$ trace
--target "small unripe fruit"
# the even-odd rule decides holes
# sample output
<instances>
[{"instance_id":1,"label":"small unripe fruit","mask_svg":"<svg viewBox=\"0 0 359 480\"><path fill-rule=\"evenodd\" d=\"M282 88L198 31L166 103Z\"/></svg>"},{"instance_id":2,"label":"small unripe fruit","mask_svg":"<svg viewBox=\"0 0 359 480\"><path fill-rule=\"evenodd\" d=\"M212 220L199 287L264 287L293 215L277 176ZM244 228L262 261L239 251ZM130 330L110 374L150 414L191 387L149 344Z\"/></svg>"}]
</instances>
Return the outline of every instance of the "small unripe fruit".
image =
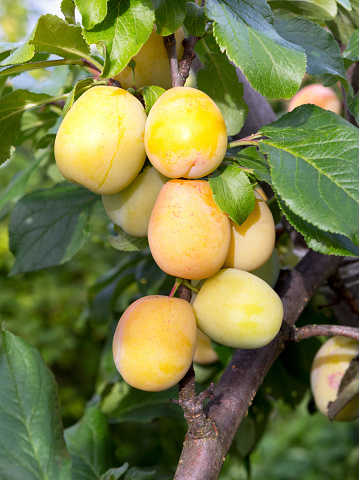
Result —
<instances>
[{"instance_id":1,"label":"small unripe fruit","mask_svg":"<svg viewBox=\"0 0 359 480\"><path fill-rule=\"evenodd\" d=\"M265 282L251 273L235 269L222 269L204 282L193 304L193 308L196 316L198 328L212 339L221 344L236 348L250 349L264 346L274 339L280 329L283 318L283 308L281 300L274 290Z\"/></svg>"},{"instance_id":2,"label":"small unripe fruit","mask_svg":"<svg viewBox=\"0 0 359 480\"><path fill-rule=\"evenodd\" d=\"M324 109L331 111L340 115L342 108L341 102L337 95L330 87L326 87L320 84L311 84L306 86L299 90L289 102L288 107L288 111L292 111L296 107L306 104L313 104Z\"/></svg>"},{"instance_id":3,"label":"small unripe fruit","mask_svg":"<svg viewBox=\"0 0 359 480\"><path fill-rule=\"evenodd\" d=\"M317 407L324 415L328 415L328 404L336 399L341 381L352 359L359 354L359 342L350 338L341 336L334 336L325 342L318 351L313 361L311 372L311 388ZM347 404L335 418L335 420L342 421L352 421L359 417L359 398L355 397L348 405Z\"/></svg>"},{"instance_id":4,"label":"small unripe fruit","mask_svg":"<svg viewBox=\"0 0 359 480\"><path fill-rule=\"evenodd\" d=\"M275 224L270 210L266 203L258 192L254 192L256 197L254 209L242 225L237 224L231 220L231 241L227 257L224 264L224 267L234 268L247 271L251 271L257 269L266 263L269 259L273 251L275 243Z\"/></svg>"},{"instance_id":5,"label":"small unripe fruit","mask_svg":"<svg viewBox=\"0 0 359 480\"><path fill-rule=\"evenodd\" d=\"M146 236L148 232L148 225L151 212L160 191L164 184L169 179L162 175L153 167L146 167L135 179L130 185L120 192L110 195L103 195L102 199L105 210L108 216L114 223L122 228L128 234L139 237Z\"/></svg>"},{"instance_id":6,"label":"small unripe fruit","mask_svg":"<svg viewBox=\"0 0 359 480\"><path fill-rule=\"evenodd\" d=\"M197 333L197 341L196 348L193 360L196 363L200 365L205 365L213 363L218 360L218 356L212 345L211 339L200 330L198 328Z\"/></svg>"},{"instance_id":7,"label":"small unripe fruit","mask_svg":"<svg viewBox=\"0 0 359 480\"><path fill-rule=\"evenodd\" d=\"M148 158L157 170L167 177L174 178L182 177L191 179L204 177L216 169L223 159L227 148L227 131L223 117L219 109L210 97L204 93L196 89L188 87L175 87L164 93L154 104L149 114L145 131L145 146Z\"/></svg>"},{"instance_id":8,"label":"small unripe fruit","mask_svg":"<svg viewBox=\"0 0 359 480\"><path fill-rule=\"evenodd\" d=\"M55 157L57 165L62 175L71 182L85 187L98 194L110 194L118 192L131 183L140 171L146 159L144 144L144 130L147 117L144 108L137 98L122 89L108 86L96 86L86 91L73 105L63 120L58 131L55 142Z\"/></svg>"},{"instance_id":9,"label":"small unripe fruit","mask_svg":"<svg viewBox=\"0 0 359 480\"><path fill-rule=\"evenodd\" d=\"M151 214L148 232L149 246L154 259L160 268L165 272L176 277L191 279L202 279L210 276L220 269L227 255L230 239L230 225L228 216L221 211L213 199L212 191L207 181L203 180L178 180L169 180L161 189Z\"/></svg>"},{"instance_id":10,"label":"small unripe fruit","mask_svg":"<svg viewBox=\"0 0 359 480\"><path fill-rule=\"evenodd\" d=\"M197 330L193 307L183 299L154 295L141 298L128 307L122 316L116 329L113 342L113 354L116 367L126 382L133 387L147 391L161 391L170 388L180 381L190 368L193 359L196 343Z\"/></svg>"},{"instance_id":11,"label":"small unripe fruit","mask_svg":"<svg viewBox=\"0 0 359 480\"><path fill-rule=\"evenodd\" d=\"M156 35L156 27L155 25L152 32L146 43L142 46L140 50L133 58L136 64L134 69L135 75L135 84L136 88L154 85L167 89L172 88L171 74L169 61L167 51L164 44L164 38L160 35ZM127 89L133 86L131 67L127 66L118 74L114 78L120 82L122 88ZM177 58L180 60L183 54L183 49L182 42L184 38L183 28L179 28L175 33Z\"/></svg>"}]
</instances>

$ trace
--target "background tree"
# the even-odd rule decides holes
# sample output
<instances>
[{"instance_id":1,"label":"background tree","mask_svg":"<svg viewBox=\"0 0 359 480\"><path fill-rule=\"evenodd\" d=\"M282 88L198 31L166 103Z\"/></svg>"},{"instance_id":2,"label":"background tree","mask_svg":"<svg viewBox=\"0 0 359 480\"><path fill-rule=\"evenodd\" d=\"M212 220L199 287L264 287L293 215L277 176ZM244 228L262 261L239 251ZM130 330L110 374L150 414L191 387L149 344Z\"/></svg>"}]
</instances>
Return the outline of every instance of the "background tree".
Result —
<instances>
[{"instance_id":1,"label":"background tree","mask_svg":"<svg viewBox=\"0 0 359 480\"><path fill-rule=\"evenodd\" d=\"M272 427L269 421L278 401L296 408L301 420L304 408L314 408L308 393L310 364L320 344L316 336L346 335L358 339L357 273L359 200L357 75L359 7L356 1L302 2L256 0L249 5L241 1L206 0L202 6L189 2L118 0L91 2L62 0L62 18L49 14L42 15L24 43L0 44L0 160L3 164L0 202L3 252L6 248L5 227L15 261L7 255L0 268L11 277L1 280L2 317L5 322L0 363L0 477L16 479L157 478L195 479L239 478L241 465L251 471L251 454L261 438L263 444ZM177 388L157 393L145 393L127 386L113 365L111 343L118 318L131 302L142 296L160 293L168 295L175 281L156 266L148 250L146 237L133 237L107 223L100 196L64 181L54 163L54 138L63 117L82 94L94 85L117 85L125 68L132 81L129 91L144 103L147 113L164 90L156 84L136 85L136 64L130 60L150 38L155 23L166 47L172 86L183 86L193 66L197 88L208 94L222 111L230 138L225 162L209 179L218 205L241 223L251 211L248 187L257 180L265 191L277 225L277 244L282 270L276 289L284 305L284 324L275 340L262 349L233 351L230 347L215 345L218 361L210 366L196 366L188 372ZM343 116L306 104L285 115L286 103L302 85L314 82L332 86L343 102ZM342 385L342 393L330 409L331 418L358 393L355 360ZM345 464L321 470L327 478L355 478L356 452ZM288 478L288 467L299 478L293 458L282 477L271 463L253 470L253 475ZM358 435L352 426L333 426L338 436ZM184 27L183 52L177 50L175 31ZM70 303L66 283L81 301ZM342 450L331 451L329 459L346 457ZM29 302L36 303L36 313L28 320ZM49 371L34 345L39 348L56 377ZM181 285L179 296L187 299L190 291ZM61 416L56 381L59 385Z\"/></svg>"}]
</instances>

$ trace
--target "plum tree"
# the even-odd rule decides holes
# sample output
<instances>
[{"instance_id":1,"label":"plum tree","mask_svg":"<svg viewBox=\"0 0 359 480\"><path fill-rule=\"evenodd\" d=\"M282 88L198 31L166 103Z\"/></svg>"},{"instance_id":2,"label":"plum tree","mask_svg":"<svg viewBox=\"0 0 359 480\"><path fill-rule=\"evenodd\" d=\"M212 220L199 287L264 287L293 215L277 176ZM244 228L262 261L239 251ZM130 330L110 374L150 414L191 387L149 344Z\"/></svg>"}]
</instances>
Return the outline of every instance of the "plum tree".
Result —
<instances>
[{"instance_id":1,"label":"plum tree","mask_svg":"<svg viewBox=\"0 0 359 480\"><path fill-rule=\"evenodd\" d=\"M225 262L224 267L234 268L247 271L251 271L257 269L266 263L269 259L273 251L275 242L275 224L270 210L263 198L255 190L255 207L243 224L239 225L231 220L231 242Z\"/></svg>"},{"instance_id":2,"label":"plum tree","mask_svg":"<svg viewBox=\"0 0 359 480\"><path fill-rule=\"evenodd\" d=\"M277 282L279 276L280 270L280 262L278 252L274 247L272 254L265 264L257 269L249 272L257 276L265 281L273 288Z\"/></svg>"},{"instance_id":3,"label":"plum tree","mask_svg":"<svg viewBox=\"0 0 359 480\"><path fill-rule=\"evenodd\" d=\"M122 228L128 234L139 237L146 236L148 232L148 225L151 212L161 188L168 179L158 172L155 168L148 166L133 180L129 186L119 192L109 195L103 195L102 199L105 210L108 216L114 223Z\"/></svg>"},{"instance_id":4,"label":"plum tree","mask_svg":"<svg viewBox=\"0 0 359 480\"><path fill-rule=\"evenodd\" d=\"M171 275L187 279L201 279L209 277L221 268L228 252L230 237L230 225L228 216L219 209L213 198L212 191L207 181L203 180L194 180L174 179L169 181L162 187L155 204L150 217L148 232L149 245L153 258L162 270Z\"/></svg>"},{"instance_id":5,"label":"plum tree","mask_svg":"<svg viewBox=\"0 0 359 480\"><path fill-rule=\"evenodd\" d=\"M164 175L171 178L199 178L207 175L216 169L223 159L227 148L227 132L225 122L222 113L210 97L199 90L189 87L176 87L168 90L156 101L150 112L146 123L145 134L145 146L147 155L152 164Z\"/></svg>"},{"instance_id":6,"label":"plum tree","mask_svg":"<svg viewBox=\"0 0 359 480\"><path fill-rule=\"evenodd\" d=\"M121 317L117 326L113 341L113 355L116 366L126 382L136 388L148 391L159 391L167 389L175 385L183 377L190 367L195 351L197 331L196 322L192 306L184 300L157 295L151 295L137 300L128 307Z\"/></svg>"},{"instance_id":7,"label":"plum tree","mask_svg":"<svg viewBox=\"0 0 359 480\"><path fill-rule=\"evenodd\" d=\"M155 85L167 89L171 88L171 74L167 51L164 45L164 41L162 36L156 33L157 29L155 25L147 42L143 45L138 53L132 58L135 62L134 75L135 73L135 82L133 86L132 69L128 66L118 74L113 77L121 83L122 88L128 89L132 86L139 88L145 86ZM183 53L183 49L182 42L184 38L182 27L175 32L177 58L180 59Z\"/></svg>"},{"instance_id":8,"label":"plum tree","mask_svg":"<svg viewBox=\"0 0 359 480\"><path fill-rule=\"evenodd\" d=\"M218 356L217 352L213 348L211 339L201 331L202 330L197 329L197 342L194 356L193 361L200 365L205 365L213 363L218 360Z\"/></svg>"},{"instance_id":9,"label":"plum tree","mask_svg":"<svg viewBox=\"0 0 359 480\"><path fill-rule=\"evenodd\" d=\"M277 334L283 321L283 308L281 300L274 290L263 280L250 273L236 269L227 268L220 270L211 277L206 279L193 303L195 313L199 329L212 339L221 344L237 348L259 348L269 343Z\"/></svg>"},{"instance_id":10,"label":"plum tree","mask_svg":"<svg viewBox=\"0 0 359 480\"><path fill-rule=\"evenodd\" d=\"M311 387L317 408L321 412L326 416L328 413L328 404L336 399L341 381L348 367L351 360L359 354L359 342L350 338L342 336L334 336L325 342L318 351L313 361L311 372ZM335 418L335 420L342 421L351 421L359 417L359 398L357 397L347 404Z\"/></svg>"},{"instance_id":11,"label":"plum tree","mask_svg":"<svg viewBox=\"0 0 359 480\"><path fill-rule=\"evenodd\" d=\"M123 189L132 182L140 171L146 159L143 137L146 119L146 113L140 101L128 92L120 88L108 86L96 86L86 91L73 105L63 120L57 133L54 147L56 163L61 174L69 181L87 188L98 194L113 194Z\"/></svg>"},{"instance_id":12,"label":"plum tree","mask_svg":"<svg viewBox=\"0 0 359 480\"><path fill-rule=\"evenodd\" d=\"M291 111L295 108L301 105L308 104L313 104L318 106L324 109L332 111L340 116L342 109L341 102L337 95L332 88L323 86L322 84L311 84L304 87L297 92L288 103L287 111Z\"/></svg>"}]
</instances>

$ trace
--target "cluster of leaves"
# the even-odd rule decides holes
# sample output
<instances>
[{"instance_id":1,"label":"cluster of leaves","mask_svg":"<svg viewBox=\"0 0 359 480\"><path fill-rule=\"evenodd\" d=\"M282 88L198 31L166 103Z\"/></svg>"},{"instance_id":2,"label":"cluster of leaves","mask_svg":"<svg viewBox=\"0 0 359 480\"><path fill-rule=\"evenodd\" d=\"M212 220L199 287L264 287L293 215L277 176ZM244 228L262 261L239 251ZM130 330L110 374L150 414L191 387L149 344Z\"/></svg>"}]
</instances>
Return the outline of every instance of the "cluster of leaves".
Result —
<instances>
[{"instance_id":1,"label":"cluster of leaves","mask_svg":"<svg viewBox=\"0 0 359 480\"><path fill-rule=\"evenodd\" d=\"M35 153L0 195L0 220L10 213L9 228L10 247L15 256L12 275L63 264L74 256L89 238L89 219L101 210L100 197L79 187L63 183L53 168L53 142L62 117L86 89L102 84L122 70L148 39L155 21L159 35L170 35L183 25L188 35L199 37L195 50L203 65L197 75L197 87L212 97L223 113L230 137L239 133L249 110L243 99L244 87L238 80L235 65L240 68L254 89L269 99L290 98L296 93L305 74L321 77L325 84L341 83L351 114L359 121L359 99L346 80L346 69L359 59L359 0L265 1L206 0L204 7L188 1L140 0L61 0L63 19L49 14L41 16L28 38L22 44L0 44L0 164L6 162L20 145L30 145ZM111 231L109 242L122 253L118 263L90 289L90 321L105 325L109 333L100 362L94 394L81 421L66 430L64 442L55 382L35 349L5 330L0 365L1 390L0 395L0 458L3 471L12 478L132 479L170 478L186 428L178 407L169 402L177 393L173 390L157 394L146 394L128 387L120 378L113 365L110 344L116 317L138 296L167 292L174 281L161 272L150 257L145 241ZM246 143L234 142L226 161L209 179L217 204L239 224L243 223L254 207L252 184L257 181L268 183L275 193L279 207L296 229L303 234L309 247L326 254L359 256L359 194L358 129L339 116L313 106L303 106L264 127ZM294 407L302 399L308 387L309 359L314 353L315 342L310 355L297 345L276 363L237 436L235 447L240 458L247 458L264 432L271 409L269 398L281 398ZM140 470L125 464L112 468L123 456L121 442L114 443L113 430L139 444L130 432L139 422L151 422L160 417L166 421L151 424L153 437L157 439L168 431L177 431L167 459L160 457L158 442L155 456L168 470ZM198 369L199 387L220 376L232 352L229 348L217 346L220 361L210 368ZM45 169L52 182L52 187L28 192L29 182L39 168ZM140 89L148 112L163 90L150 85ZM333 35L322 25L327 25L339 40L348 47L342 53ZM82 16L82 26L75 19L75 6ZM18 446L12 452L6 446L10 444ZM300 370L291 370L292 365L301 365ZM147 457L142 463L151 464Z\"/></svg>"}]
</instances>

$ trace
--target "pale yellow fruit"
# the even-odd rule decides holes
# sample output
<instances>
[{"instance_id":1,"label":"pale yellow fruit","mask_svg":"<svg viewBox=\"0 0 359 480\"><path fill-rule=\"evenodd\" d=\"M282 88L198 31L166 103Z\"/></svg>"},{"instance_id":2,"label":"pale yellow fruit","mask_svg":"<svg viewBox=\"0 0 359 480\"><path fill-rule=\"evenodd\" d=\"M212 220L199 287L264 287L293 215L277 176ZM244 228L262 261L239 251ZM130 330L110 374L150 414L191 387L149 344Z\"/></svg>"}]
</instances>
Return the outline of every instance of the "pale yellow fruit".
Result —
<instances>
[{"instance_id":1,"label":"pale yellow fruit","mask_svg":"<svg viewBox=\"0 0 359 480\"><path fill-rule=\"evenodd\" d=\"M251 271L257 269L266 263L269 259L273 251L275 243L275 224L270 210L263 198L256 192L254 192L256 198L254 209L243 224L239 225L231 220L231 241L227 257L224 264L224 267L234 268L247 271Z\"/></svg>"},{"instance_id":2,"label":"pale yellow fruit","mask_svg":"<svg viewBox=\"0 0 359 480\"><path fill-rule=\"evenodd\" d=\"M328 403L335 400L337 397L339 387L344 374L348 367L351 360L359 354L359 342L350 338L341 336L334 336L325 342L318 351L313 361L311 372L311 388L317 407L324 415L328 415ZM335 418L335 420L342 421L351 421L359 417L359 396L350 402Z\"/></svg>"},{"instance_id":3,"label":"pale yellow fruit","mask_svg":"<svg viewBox=\"0 0 359 480\"><path fill-rule=\"evenodd\" d=\"M146 113L140 101L129 93L122 89L108 86L96 86L86 91L73 105L63 120L58 131L55 142L55 157L57 165L62 175L71 182L85 187L98 194L110 194L118 192L131 183L140 171L146 159L144 144L144 131L146 119Z\"/></svg>"},{"instance_id":4,"label":"pale yellow fruit","mask_svg":"<svg viewBox=\"0 0 359 480\"><path fill-rule=\"evenodd\" d=\"M218 356L212 345L211 339L206 335L198 329L197 332L197 341L196 348L193 360L196 363L200 365L205 365L213 363L218 360Z\"/></svg>"},{"instance_id":5,"label":"pale yellow fruit","mask_svg":"<svg viewBox=\"0 0 359 480\"><path fill-rule=\"evenodd\" d=\"M325 109L341 115L342 105L340 100L336 94L330 87L326 87L321 84L310 84L299 90L289 102L288 107L288 111L292 111L296 107L306 104L313 104Z\"/></svg>"},{"instance_id":6,"label":"pale yellow fruit","mask_svg":"<svg viewBox=\"0 0 359 480\"><path fill-rule=\"evenodd\" d=\"M155 85L167 89L172 87L170 66L167 51L164 45L164 41L162 36L156 34L156 26L154 26L153 31L146 43L142 46L140 50L133 58L136 64L135 69L135 87L138 88L145 86ZM128 89L133 86L132 75L132 69L126 65L125 69L113 77L121 83L122 88ZM180 60L183 54L183 49L182 42L184 38L182 27L175 32L177 58Z\"/></svg>"},{"instance_id":7,"label":"pale yellow fruit","mask_svg":"<svg viewBox=\"0 0 359 480\"><path fill-rule=\"evenodd\" d=\"M160 268L165 272L176 277L191 279L202 279L212 275L221 268L228 251L230 239L230 226L228 217L218 207L213 198L212 191L207 181L203 180L178 180L169 180L161 189L151 214L148 232L149 246L154 259Z\"/></svg>"},{"instance_id":8,"label":"pale yellow fruit","mask_svg":"<svg viewBox=\"0 0 359 480\"><path fill-rule=\"evenodd\" d=\"M153 106L149 114L145 130L145 145L147 156L156 169L166 176L172 178L201 178L214 171L223 160L227 147L227 132L224 119L218 107L208 95L196 89L188 87L176 87L169 90L159 97Z\"/></svg>"},{"instance_id":9,"label":"pale yellow fruit","mask_svg":"<svg viewBox=\"0 0 359 480\"><path fill-rule=\"evenodd\" d=\"M283 318L283 308L281 300L274 290L265 282L251 273L235 269L222 269L204 282L193 304L199 329L212 339L221 344L237 348L249 349L262 347L272 341L279 331Z\"/></svg>"},{"instance_id":10,"label":"pale yellow fruit","mask_svg":"<svg viewBox=\"0 0 359 480\"><path fill-rule=\"evenodd\" d=\"M122 228L128 234L139 237L146 236L148 232L148 225L151 212L160 191L164 184L169 179L162 175L153 167L146 167L135 179L130 185L120 192L110 195L103 195L102 199L105 210L108 216L114 223Z\"/></svg>"},{"instance_id":11,"label":"pale yellow fruit","mask_svg":"<svg viewBox=\"0 0 359 480\"><path fill-rule=\"evenodd\" d=\"M265 264L253 271L251 273L266 281L273 289L276 284L279 276L280 270L280 262L278 252L274 247L272 254Z\"/></svg>"},{"instance_id":12,"label":"pale yellow fruit","mask_svg":"<svg viewBox=\"0 0 359 480\"><path fill-rule=\"evenodd\" d=\"M160 391L165 390L173 386L181 380L191 366L196 346L197 329L193 309L189 303L181 299L155 295L141 298L128 307L122 316L116 329L113 341L113 353L115 365L126 382L133 387L147 391Z\"/></svg>"}]
</instances>

